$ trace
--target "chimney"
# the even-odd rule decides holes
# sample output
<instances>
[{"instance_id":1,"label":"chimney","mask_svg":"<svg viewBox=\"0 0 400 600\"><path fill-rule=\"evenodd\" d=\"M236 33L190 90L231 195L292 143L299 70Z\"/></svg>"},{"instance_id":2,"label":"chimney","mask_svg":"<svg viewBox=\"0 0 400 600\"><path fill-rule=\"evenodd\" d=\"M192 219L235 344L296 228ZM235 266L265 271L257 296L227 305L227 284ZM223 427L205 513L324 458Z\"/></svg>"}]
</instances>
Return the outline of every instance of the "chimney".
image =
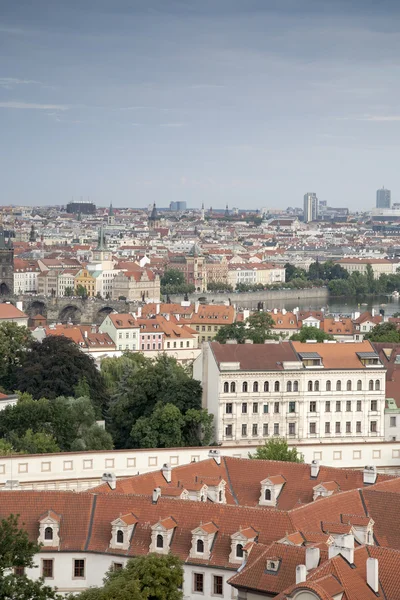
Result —
<instances>
[{"instance_id":1,"label":"chimney","mask_svg":"<svg viewBox=\"0 0 400 600\"><path fill-rule=\"evenodd\" d=\"M84 337L87 338L88 336L88 334L87 330L84 330Z\"/></svg>"},{"instance_id":2,"label":"chimney","mask_svg":"<svg viewBox=\"0 0 400 600\"><path fill-rule=\"evenodd\" d=\"M97 329L97 326L94 324L92 324L91 329L91 333L96 333Z\"/></svg>"},{"instance_id":3,"label":"chimney","mask_svg":"<svg viewBox=\"0 0 400 600\"><path fill-rule=\"evenodd\" d=\"M212 449L210 450L209 451L208 456L209 458L213 458L218 465L222 464L221 463L221 457L220 450Z\"/></svg>"},{"instance_id":4,"label":"chimney","mask_svg":"<svg viewBox=\"0 0 400 600\"><path fill-rule=\"evenodd\" d=\"M245 339L245 344L253 344L253 340L249 339Z\"/></svg>"},{"instance_id":5,"label":"chimney","mask_svg":"<svg viewBox=\"0 0 400 600\"><path fill-rule=\"evenodd\" d=\"M320 549L316 547L306 547L306 567L307 571L309 571L318 567L320 559Z\"/></svg>"},{"instance_id":6,"label":"chimney","mask_svg":"<svg viewBox=\"0 0 400 600\"><path fill-rule=\"evenodd\" d=\"M372 307L371 312L372 317L375 317L375 309L373 308Z\"/></svg>"},{"instance_id":7,"label":"chimney","mask_svg":"<svg viewBox=\"0 0 400 600\"><path fill-rule=\"evenodd\" d=\"M165 463L162 468L162 474L164 477L167 483L171 483L171 475L172 471L171 466L169 463Z\"/></svg>"},{"instance_id":8,"label":"chimney","mask_svg":"<svg viewBox=\"0 0 400 600\"><path fill-rule=\"evenodd\" d=\"M161 496L161 488L158 487L154 489L152 493L152 503L155 504L159 501L158 500Z\"/></svg>"},{"instance_id":9,"label":"chimney","mask_svg":"<svg viewBox=\"0 0 400 600\"><path fill-rule=\"evenodd\" d=\"M199 309L199 305L200 305L199 301L196 301L195 304L195 313L197 314Z\"/></svg>"},{"instance_id":10,"label":"chimney","mask_svg":"<svg viewBox=\"0 0 400 600\"><path fill-rule=\"evenodd\" d=\"M23 311L23 302L21 301L17 301L16 304L16 308L22 311Z\"/></svg>"},{"instance_id":11,"label":"chimney","mask_svg":"<svg viewBox=\"0 0 400 600\"><path fill-rule=\"evenodd\" d=\"M142 314L142 307L140 306L138 306L137 313L137 317L140 318L141 318Z\"/></svg>"},{"instance_id":12,"label":"chimney","mask_svg":"<svg viewBox=\"0 0 400 600\"><path fill-rule=\"evenodd\" d=\"M320 466L319 460L312 460L311 465L311 477L314 478L318 477Z\"/></svg>"},{"instance_id":13,"label":"chimney","mask_svg":"<svg viewBox=\"0 0 400 600\"><path fill-rule=\"evenodd\" d=\"M101 479L102 481L108 483L109 487L113 490L117 489L116 488L116 477L114 473L103 473L103 475Z\"/></svg>"},{"instance_id":14,"label":"chimney","mask_svg":"<svg viewBox=\"0 0 400 600\"><path fill-rule=\"evenodd\" d=\"M307 575L307 570L305 565L300 565L296 566L296 584L299 584L306 581Z\"/></svg>"},{"instance_id":15,"label":"chimney","mask_svg":"<svg viewBox=\"0 0 400 600\"><path fill-rule=\"evenodd\" d=\"M377 477L377 475L376 466L368 466L368 465L364 467L363 474L363 483L366 484L375 484Z\"/></svg>"},{"instance_id":16,"label":"chimney","mask_svg":"<svg viewBox=\"0 0 400 600\"><path fill-rule=\"evenodd\" d=\"M156 315L160 314L160 303L156 303Z\"/></svg>"},{"instance_id":17,"label":"chimney","mask_svg":"<svg viewBox=\"0 0 400 600\"><path fill-rule=\"evenodd\" d=\"M367 585L377 594L379 590L379 566L378 559L370 557L366 562L366 569Z\"/></svg>"},{"instance_id":18,"label":"chimney","mask_svg":"<svg viewBox=\"0 0 400 600\"><path fill-rule=\"evenodd\" d=\"M354 536L351 534L343 534L345 535L336 536L333 543L329 548L329 559L340 554L346 559L349 564L354 564Z\"/></svg>"}]
</instances>

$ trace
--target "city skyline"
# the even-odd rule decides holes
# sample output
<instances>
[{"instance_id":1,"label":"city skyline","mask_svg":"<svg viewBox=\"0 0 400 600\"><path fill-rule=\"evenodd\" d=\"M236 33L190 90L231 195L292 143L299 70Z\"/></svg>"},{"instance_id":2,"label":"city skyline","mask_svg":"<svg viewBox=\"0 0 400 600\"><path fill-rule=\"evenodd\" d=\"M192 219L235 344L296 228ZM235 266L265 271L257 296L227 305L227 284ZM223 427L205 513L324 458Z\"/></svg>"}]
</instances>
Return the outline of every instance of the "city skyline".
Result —
<instances>
[{"instance_id":1,"label":"city skyline","mask_svg":"<svg viewBox=\"0 0 400 600\"><path fill-rule=\"evenodd\" d=\"M154 202L167 207L171 201L187 202L188 208L200 208L202 202L215 208L251 206L256 207L301 206L305 190L312 189L331 206L347 206L352 210L372 210L380 181L388 182L391 191L400 186L396 162L400 118L395 97L398 89L395 60L399 44L397 21L400 9L396 2L341 2L234 0L191 2L156 0L108 3L103 0L61 3L40 0L32 6L7 0L2 4L0 94L1 159L3 168L1 205L65 205L73 198L88 197L101 207L111 202L119 206L142 207Z\"/></svg>"}]
</instances>

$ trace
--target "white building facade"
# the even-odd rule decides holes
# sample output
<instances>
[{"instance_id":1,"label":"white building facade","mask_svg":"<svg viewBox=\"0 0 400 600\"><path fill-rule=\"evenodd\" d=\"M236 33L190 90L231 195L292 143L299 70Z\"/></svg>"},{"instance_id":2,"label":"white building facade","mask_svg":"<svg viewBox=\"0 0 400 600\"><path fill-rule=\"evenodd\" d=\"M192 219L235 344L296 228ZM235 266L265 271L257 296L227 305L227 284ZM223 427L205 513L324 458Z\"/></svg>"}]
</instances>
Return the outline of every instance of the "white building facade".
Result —
<instances>
[{"instance_id":1,"label":"white building facade","mask_svg":"<svg viewBox=\"0 0 400 600\"><path fill-rule=\"evenodd\" d=\"M194 362L194 376L203 383L203 406L214 415L215 441L222 444L248 445L250 440L254 443L261 444L270 437L279 436L298 441L322 440L337 443L356 441L360 439L373 439L378 441L384 440L385 376L386 370L369 342L355 343L304 344L297 342L282 342L278 344L254 345L218 344L213 342L204 348L203 355Z\"/></svg>"}]
</instances>

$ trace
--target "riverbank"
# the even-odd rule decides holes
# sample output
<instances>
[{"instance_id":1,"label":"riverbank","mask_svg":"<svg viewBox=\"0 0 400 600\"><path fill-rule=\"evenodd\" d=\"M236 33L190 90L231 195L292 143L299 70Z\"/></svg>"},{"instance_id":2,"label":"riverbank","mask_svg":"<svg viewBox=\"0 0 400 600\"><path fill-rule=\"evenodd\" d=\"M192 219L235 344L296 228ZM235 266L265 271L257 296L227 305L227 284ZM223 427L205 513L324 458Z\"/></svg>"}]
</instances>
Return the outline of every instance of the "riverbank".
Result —
<instances>
[{"instance_id":1,"label":"riverbank","mask_svg":"<svg viewBox=\"0 0 400 600\"><path fill-rule=\"evenodd\" d=\"M260 302L263 303L263 309L286 308L289 310L297 306L302 307L311 303L320 308L328 303L329 297L329 293L327 287L305 289L286 289L249 292L201 293L191 294L188 299L193 303L197 301L203 302L207 304L213 304L230 303L236 306L237 309L257 309ZM172 295L170 301L179 303L183 300L181 295Z\"/></svg>"}]
</instances>

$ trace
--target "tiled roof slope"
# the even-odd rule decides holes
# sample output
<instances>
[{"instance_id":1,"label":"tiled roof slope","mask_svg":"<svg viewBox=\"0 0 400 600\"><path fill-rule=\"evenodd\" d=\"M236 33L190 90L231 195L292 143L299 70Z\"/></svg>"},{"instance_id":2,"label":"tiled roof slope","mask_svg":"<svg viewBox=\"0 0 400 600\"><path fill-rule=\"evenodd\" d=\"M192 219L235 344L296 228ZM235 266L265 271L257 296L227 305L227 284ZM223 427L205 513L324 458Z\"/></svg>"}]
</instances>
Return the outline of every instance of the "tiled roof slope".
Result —
<instances>
[{"instance_id":1,"label":"tiled roof slope","mask_svg":"<svg viewBox=\"0 0 400 600\"><path fill-rule=\"evenodd\" d=\"M221 462L219 466L214 459L210 459L173 468L171 472L171 484L167 483L161 470L125 479L117 479L115 492L106 483L95 489L98 493L114 494L118 493L141 494L151 494L155 487L193 489L194 483L202 482L209 485L216 485L216 481L223 479L227 484L225 490L227 503L254 507L258 506L261 489L260 481L272 476L283 476L285 481L277 501L277 508L281 510L288 510L309 503L313 501L313 488L320 483L335 481L341 491L346 491L364 487L362 471L321 466L317 477L312 479L310 465L287 462L240 459L231 457L221 457ZM377 482L393 481L393 476L378 474Z\"/></svg>"}]
</instances>

